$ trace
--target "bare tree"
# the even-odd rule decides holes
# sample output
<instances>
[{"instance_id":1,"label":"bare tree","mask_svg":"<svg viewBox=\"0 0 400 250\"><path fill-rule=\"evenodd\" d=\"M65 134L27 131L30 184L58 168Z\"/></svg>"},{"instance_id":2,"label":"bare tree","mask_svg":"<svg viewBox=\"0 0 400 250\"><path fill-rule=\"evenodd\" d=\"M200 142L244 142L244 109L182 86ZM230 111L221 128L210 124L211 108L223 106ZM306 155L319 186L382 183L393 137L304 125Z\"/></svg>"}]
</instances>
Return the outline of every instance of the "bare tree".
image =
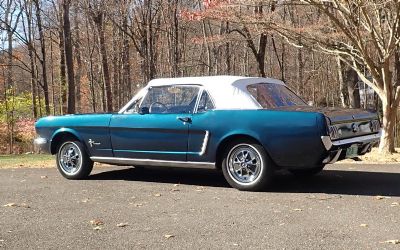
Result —
<instances>
[{"instance_id":1,"label":"bare tree","mask_svg":"<svg viewBox=\"0 0 400 250\"><path fill-rule=\"evenodd\" d=\"M74 73L73 50L72 45L71 26L69 17L70 10L71 0L63 0L62 4L63 14L63 31L64 37L65 57L68 75L68 104L67 113L71 114L75 112L75 78Z\"/></svg>"},{"instance_id":2,"label":"bare tree","mask_svg":"<svg viewBox=\"0 0 400 250\"><path fill-rule=\"evenodd\" d=\"M398 1L371 0L355 1L357 0L342 1L334 0L330 1L318 0L301 0L302 6L297 2L295 8L302 9L304 22L298 26L272 19L266 20L266 25L271 28L297 46L307 45L316 50L336 56L350 67L357 72L358 77L375 91L381 100L383 108L383 121L381 142L379 147L382 152L390 153L395 151L394 146L394 128L396 117L396 113L400 100L400 82L393 81L394 57L399 48L400 36L400 5ZM300 37L303 43L298 43ZM317 19L316 14L322 15Z\"/></svg>"}]
</instances>

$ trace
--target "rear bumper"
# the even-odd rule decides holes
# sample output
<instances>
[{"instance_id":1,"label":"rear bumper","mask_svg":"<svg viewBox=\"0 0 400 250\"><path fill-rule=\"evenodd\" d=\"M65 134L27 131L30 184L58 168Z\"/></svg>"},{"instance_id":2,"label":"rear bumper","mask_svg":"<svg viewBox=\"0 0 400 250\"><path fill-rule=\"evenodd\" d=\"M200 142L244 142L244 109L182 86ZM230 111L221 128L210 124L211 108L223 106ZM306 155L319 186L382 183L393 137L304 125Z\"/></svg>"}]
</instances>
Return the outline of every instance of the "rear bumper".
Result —
<instances>
[{"instance_id":1,"label":"rear bumper","mask_svg":"<svg viewBox=\"0 0 400 250\"><path fill-rule=\"evenodd\" d=\"M50 153L49 139L48 141L46 138L39 137L35 139L34 139L33 143L34 143L35 148L43 152Z\"/></svg>"},{"instance_id":2,"label":"rear bumper","mask_svg":"<svg viewBox=\"0 0 400 250\"><path fill-rule=\"evenodd\" d=\"M371 150L372 147L380 142L381 132L378 133L345 139L332 141L329 136L321 136L321 140L324 146L327 151L327 156L323 160L323 164L333 163L337 161L342 160L346 158L346 150L350 147L356 145L358 149L357 155L363 155Z\"/></svg>"}]
</instances>

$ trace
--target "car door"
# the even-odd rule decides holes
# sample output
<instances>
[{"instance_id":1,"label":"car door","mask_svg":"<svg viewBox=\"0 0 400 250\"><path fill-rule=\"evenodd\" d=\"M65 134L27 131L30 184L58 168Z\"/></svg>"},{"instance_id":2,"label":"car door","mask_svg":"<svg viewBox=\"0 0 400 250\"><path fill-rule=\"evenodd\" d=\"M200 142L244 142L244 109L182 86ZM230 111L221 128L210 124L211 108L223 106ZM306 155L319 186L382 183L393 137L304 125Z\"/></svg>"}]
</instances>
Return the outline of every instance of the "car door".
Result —
<instances>
[{"instance_id":1,"label":"car door","mask_svg":"<svg viewBox=\"0 0 400 250\"><path fill-rule=\"evenodd\" d=\"M115 115L111 118L110 127L110 132L113 151L115 157L139 159L167 160L172 161L187 161L188 137L189 126L199 90L199 86L181 85L174 86L158 86L150 87L146 95L135 103L124 113Z\"/></svg>"},{"instance_id":2,"label":"car door","mask_svg":"<svg viewBox=\"0 0 400 250\"><path fill-rule=\"evenodd\" d=\"M188 161L195 162L210 162L214 161L212 152L216 149L210 149L210 140L212 143L212 140L219 136L220 132L223 131L224 125L221 126L221 121L222 123L225 121L218 120L214 111L215 107L214 103L209 93L204 89L200 95L199 102L195 111L192 117L192 121L189 128L188 157Z\"/></svg>"}]
</instances>

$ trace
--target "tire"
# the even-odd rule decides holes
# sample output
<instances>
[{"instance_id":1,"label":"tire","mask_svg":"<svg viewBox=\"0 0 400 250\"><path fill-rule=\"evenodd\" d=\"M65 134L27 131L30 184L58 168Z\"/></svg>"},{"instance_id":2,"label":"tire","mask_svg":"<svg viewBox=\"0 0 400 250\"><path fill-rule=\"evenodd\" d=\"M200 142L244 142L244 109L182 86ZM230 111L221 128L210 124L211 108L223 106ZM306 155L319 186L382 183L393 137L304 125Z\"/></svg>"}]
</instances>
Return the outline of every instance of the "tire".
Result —
<instances>
[{"instance_id":1,"label":"tire","mask_svg":"<svg viewBox=\"0 0 400 250\"><path fill-rule=\"evenodd\" d=\"M310 177L315 175L321 172L325 166L326 165L322 165L311 168L301 169L289 169L289 173L290 172L294 175L298 177Z\"/></svg>"},{"instance_id":2,"label":"tire","mask_svg":"<svg viewBox=\"0 0 400 250\"><path fill-rule=\"evenodd\" d=\"M57 167L59 171L65 178L70 179L84 179L88 177L91 172L93 168L93 161L91 161L84 147L81 142L74 140L66 140L60 144L57 150L56 161Z\"/></svg>"},{"instance_id":3,"label":"tire","mask_svg":"<svg viewBox=\"0 0 400 250\"><path fill-rule=\"evenodd\" d=\"M271 183L274 171L274 167L272 162L262 146L260 144L250 141L242 141L244 140L231 143L228 147L224 155L221 168L224 176L228 183L234 188L244 191L260 191L267 187Z\"/></svg>"}]
</instances>

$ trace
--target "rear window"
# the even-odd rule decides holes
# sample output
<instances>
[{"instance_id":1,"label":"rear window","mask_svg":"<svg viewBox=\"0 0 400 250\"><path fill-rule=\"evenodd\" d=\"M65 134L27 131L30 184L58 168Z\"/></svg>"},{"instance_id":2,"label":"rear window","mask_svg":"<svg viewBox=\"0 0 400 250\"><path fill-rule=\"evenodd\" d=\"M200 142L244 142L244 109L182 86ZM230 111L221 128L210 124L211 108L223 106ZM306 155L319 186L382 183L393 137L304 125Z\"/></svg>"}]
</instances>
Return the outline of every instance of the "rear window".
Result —
<instances>
[{"instance_id":1,"label":"rear window","mask_svg":"<svg viewBox=\"0 0 400 250\"><path fill-rule=\"evenodd\" d=\"M257 101L262 107L268 109L286 106L306 106L307 104L299 97L293 92L284 85L269 83L260 83L258 84L252 84L247 86L247 89L249 92Z\"/></svg>"}]
</instances>

